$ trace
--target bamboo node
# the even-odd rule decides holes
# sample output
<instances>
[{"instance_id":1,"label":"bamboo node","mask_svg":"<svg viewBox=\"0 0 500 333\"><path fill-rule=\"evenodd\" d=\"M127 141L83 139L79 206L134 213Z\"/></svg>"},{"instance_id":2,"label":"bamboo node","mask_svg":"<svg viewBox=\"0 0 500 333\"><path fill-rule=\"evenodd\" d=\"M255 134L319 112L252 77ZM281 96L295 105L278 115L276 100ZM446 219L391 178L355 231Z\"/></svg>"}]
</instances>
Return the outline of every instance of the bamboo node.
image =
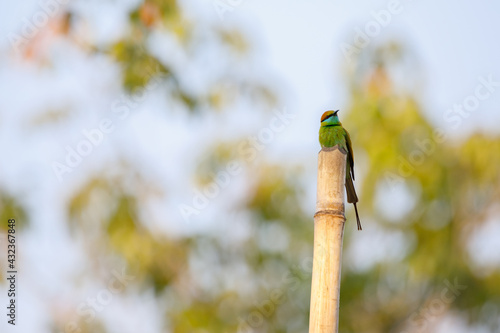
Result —
<instances>
[{"instance_id":1,"label":"bamboo node","mask_svg":"<svg viewBox=\"0 0 500 333\"><path fill-rule=\"evenodd\" d=\"M345 222L346 217L345 219L344 209L343 204L341 209L329 210L321 210L316 212L314 216L315 219L318 216L326 215L329 216L342 218L344 221Z\"/></svg>"}]
</instances>

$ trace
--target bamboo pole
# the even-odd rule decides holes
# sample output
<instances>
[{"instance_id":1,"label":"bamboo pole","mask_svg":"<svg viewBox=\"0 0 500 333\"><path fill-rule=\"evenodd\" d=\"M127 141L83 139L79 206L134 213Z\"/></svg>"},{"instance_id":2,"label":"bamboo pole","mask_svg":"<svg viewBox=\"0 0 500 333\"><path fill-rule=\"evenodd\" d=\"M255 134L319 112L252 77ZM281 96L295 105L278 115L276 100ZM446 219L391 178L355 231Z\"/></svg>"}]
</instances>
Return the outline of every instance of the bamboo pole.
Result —
<instances>
[{"instance_id":1,"label":"bamboo pole","mask_svg":"<svg viewBox=\"0 0 500 333\"><path fill-rule=\"evenodd\" d=\"M309 333L338 333L340 286L342 247L345 220L344 209L344 191L346 164L346 153L336 146L331 148L323 148L318 154L318 173L316 213L314 217L314 246L311 297L310 312Z\"/></svg>"}]
</instances>

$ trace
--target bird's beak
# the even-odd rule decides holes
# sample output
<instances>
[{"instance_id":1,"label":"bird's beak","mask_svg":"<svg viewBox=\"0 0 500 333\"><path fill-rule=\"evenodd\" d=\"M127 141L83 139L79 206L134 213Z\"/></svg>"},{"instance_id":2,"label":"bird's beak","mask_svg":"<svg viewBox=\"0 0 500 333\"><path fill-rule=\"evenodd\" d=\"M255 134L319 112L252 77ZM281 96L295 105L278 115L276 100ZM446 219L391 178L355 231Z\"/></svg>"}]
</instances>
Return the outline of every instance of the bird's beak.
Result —
<instances>
[{"instance_id":1,"label":"bird's beak","mask_svg":"<svg viewBox=\"0 0 500 333\"><path fill-rule=\"evenodd\" d=\"M339 111L340 110L336 110L334 113L335 117Z\"/></svg>"}]
</instances>

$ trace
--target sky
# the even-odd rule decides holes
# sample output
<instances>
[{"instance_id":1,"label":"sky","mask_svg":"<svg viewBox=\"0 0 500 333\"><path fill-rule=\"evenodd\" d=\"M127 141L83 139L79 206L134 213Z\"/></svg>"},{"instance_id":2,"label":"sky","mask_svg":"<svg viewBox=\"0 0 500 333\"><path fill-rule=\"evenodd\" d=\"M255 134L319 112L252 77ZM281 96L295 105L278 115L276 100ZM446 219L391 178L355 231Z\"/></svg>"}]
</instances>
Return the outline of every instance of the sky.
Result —
<instances>
[{"instance_id":1,"label":"sky","mask_svg":"<svg viewBox=\"0 0 500 333\"><path fill-rule=\"evenodd\" d=\"M273 67L290 87L290 93L297 100L294 105L300 114L300 124L307 124L307 130L295 128L291 132L303 132L311 140L316 140L312 133L317 130L317 115L327 109L348 107L342 71L347 63L341 50L341 43L352 43L356 27L364 30L366 25L375 19L371 13L389 9L390 1L272 1L244 1L233 12L225 14L233 20L249 22L261 37ZM424 111L436 125L453 132L449 124L442 118L445 111L475 92L479 77L492 75L494 80L500 81L500 46L496 42L500 24L497 18L500 10L500 4L496 2L485 2L475 3L467 1L448 2L442 1L398 1L399 14L392 14L388 24L381 28L378 35L370 39L371 44L380 39L399 37L414 52L423 72L422 96L429 108ZM459 129L461 133L479 128L498 131L500 92L496 91L475 110L467 120L467 125Z\"/></svg>"},{"instance_id":2,"label":"sky","mask_svg":"<svg viewBox=\"0 0 500 333\"><path fill-rule=\"evenodd\" d=\"M263 72L269 71L276 79L283 103L279 108L294 113L296 117L283 133L279 134L265 153L278 159L293 149L295 162L308 159L305 163L312 171L316 166L315 154L319 149L317 135L321 113L330 109L348 109L349 103L343 75L348 63L341 49L343 43L353 44L356 31L376 22L373 13L387 12L391 8L398 8L378 34L368 39L374 44L393 37L400 39L412 52L418 65L421 83L415 93L425 101L425 113L433 123L460 138L472 131L480 129L498 133L500 120L500 84L455 128L444 117L448 109L474 95L483 78L500 82L500 46L498 42L500 2L442 1L325 1L243 0L234 2L234 9L220 17L214 7L215 1L184 0L183 5L190 10L203 13L207 20L220 20L221 24L235 25L247 32ZM33 310L43 306L43 299L57 294L62 283L73 274L79 253L78 244L72 244L61 225L64 221L61 199L79 185L82 178L71 176L61 185L57 185L49 163L64 156L64 148L56 142L38 140L25 125L15 129L9 124L20 124L28 113L36 113L39 105L72 103L83 108L107 108L113 100L100 95L100 90L114 96L119 94L118 88L110 83L116 80L117 69L103 59L88 60L66 45L54 51L60 62L59 70L54 77L35 68L20 68L12 56L9 36L23 29L24 19L32 17L45 1L4 2L0 16L0 133L0 148L10 162L0 167L0 184L23 197L37 219L24 241L23 250L27 255L24 303L33 305L25 312L35 320L25 326L33 332L44 319L43 314ZM181 115L174 115L162 138L144 136L133 142L126 138L129 133L139 133L141 128L160 126L158 115L140 111L161 108L160 93L152 91L148 99L139 109L133 120L119 124L111 144L101 146L78 172L87 173L99 169L113 154L115 147L127 147L146 161L158 152L170 150L172 154L159 157L157 166L147 166L152 174L160 174L162 168L175 167L173 174L188 169L192 161L186 159L182 165L171 166L170 161L185 153L170 140L174 136L194 148L196 140L189 141L189 132L181 128L186 119ZM103 42L118 37L125 23L127 6L113 6L113 0L105 10L90 1L73 2L73 6L82 6L95 23L94 36ZM208 122L198 135L208 138L220 132L219 124ZM205 230L202 223L195 225L178 225L168 227L178 233ZM98 116L90 114L74 120L89 129L99 120ZM79 135L63 128L56 133L59 138L76 141ZM40 258L61 254L50 269L40 264ZM181 187L187 176L158 180ZM383 248L360 266L369 265L386 254ZM161 211L161 202L152 208L152 215L162 216L176 213ZM143 332L157 332L158 319L150 318L151 325ZM268 120L253 119L254 129L266 125ZM44 296L30 291L39 289L38 283L47 285ZM215 205L237 194L229 190ZM101 81L97 82L91 73L101 69ZM133 307L132 303L111 308L120 314L120 307ZM493 232L485 232L480 238L484 243ZM309 195L310 206L314 207L315 195ZM99 290L99 286L83 286L89 290ZM229 119L226 128L239 119ZM182 198L189 198L191 193L180 193ZM397 235L391 235L394 242L400 241ZM74 72L80 78L77 83L73 78ZM498 233L497 227L488 227ZM129 5L137 2L126 0Z\"/></svg>"},{"instance_id":3,"label":"sky","mask_svg":"<svg viewBox=\"0 0 500 333\"><path fill-rule=\"evenodd\" d=\"M443 117L446 111L472 94L479 82L478 78L492 76L493 80L500 80L500 46L496 42L500 24L497 19L500 4L496 2L486 2L474 3L462 0L450 4L444 1L359 1L339 2L322 0L304 1L271 0L267 1L233 1L234 9L225 12L220 19L215 8L216 0L205 1L185 0L186 8L204 12L207 16L216 17L224 23L239 25L249 33L260 55L281 80L282 89L286 92L287 107L300 115L288 139L311 143L315 140L312 133L316 131L318 114L327 109L348 107L343 72L348 63L341 50L342 43L352 44L357 28L363 30L372 22L376 21L374 13L386 11L393 5L399 10L388 17L388 23L380 28L380 32L369 39L371 44L393 37L400 38L414 53L422 72L423 84L419 92L426 102L426 114L437 125L451 132L468 133L478 128L494 131L500 118L500 113L495 111L500 102L500 93L494 91L491 97L485 100L466 118L467 124L455 130ZM103 40L116 37L124 23L124 17L127 6L112 6L113 1L108 1L110 10L95 6L90 2L76 1L75 6L83 7L90 17L97 22L95 35ZM0 47L3 51L9 44L9 34L21 30L25 24L23 20L38 12L43 1L24 1L17 3L8 3L9 10L0 12ZM131 5L137 1L127 0ZM302 133L304 137L299 136L294 133Z\"/></svg>"}]
</instances>

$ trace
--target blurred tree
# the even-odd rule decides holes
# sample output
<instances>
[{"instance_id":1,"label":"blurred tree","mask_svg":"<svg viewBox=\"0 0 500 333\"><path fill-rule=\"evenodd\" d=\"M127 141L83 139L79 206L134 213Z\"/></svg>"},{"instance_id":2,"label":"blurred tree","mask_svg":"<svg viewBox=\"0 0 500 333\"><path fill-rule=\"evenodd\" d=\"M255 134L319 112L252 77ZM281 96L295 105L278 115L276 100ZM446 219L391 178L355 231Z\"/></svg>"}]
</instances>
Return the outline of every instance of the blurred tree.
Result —
<instances>
[{"instance_id":1,"label":"blurred tree","mask_svg":"<svg viewBox=\"0 0 500 333\"><path fill-rule=\"evenodd\" d=\"M5 190L0 190L0 221L4 221L0 225L0 232L6 233L9 228L7 222L11 219L16 219L15 228L14 228L16 232L25 228L29 225L29 221L25 210L21 203L17 200L15 195L9 195ZM1 267L8 267L7 256L2 256L1 260L0 258ZM0 281L5 281L4 271L0 271ZM0 244L3 244L5 249L7 249L7 235L4 242L0 242Z\"/></svg>"},{"instance_id":2,"label":"blurred tree","mask_svg":"<svg viewBox=\"0 0 500 333\"><path fill-rule=\"evenodd\" d=\"M434 127L425 117L413 93L393 88L404 86L404 82L397 82L396 76L391 76L395 68L403 71L404 77L412 75L415 64L411 64L407 50L396 42L366 49L351 75L352 105L347 121L357 151L364 151L364 173L360 200L363 204L363 214L372 216L377 232L401 234L407 246L391 247L391 251L401 252L397 260L385 260L367 270L343 270L340 332L412 332L431 331L436 319L449 313L468 319L470 323L480 324L491 331L498 331L498 321L492 317L487 320L481 314L486 311L500 312L500 288L491 282L500 278L498 270L486 276L475 270L467 249L472 232L490 217L500 198L500 174L497 167L500 160L500 138L478 133L460 143L448 136L444 130ZM411 206L407 208L381 203L395 197L407 195Z\"/></svg>"}]
</instances>

